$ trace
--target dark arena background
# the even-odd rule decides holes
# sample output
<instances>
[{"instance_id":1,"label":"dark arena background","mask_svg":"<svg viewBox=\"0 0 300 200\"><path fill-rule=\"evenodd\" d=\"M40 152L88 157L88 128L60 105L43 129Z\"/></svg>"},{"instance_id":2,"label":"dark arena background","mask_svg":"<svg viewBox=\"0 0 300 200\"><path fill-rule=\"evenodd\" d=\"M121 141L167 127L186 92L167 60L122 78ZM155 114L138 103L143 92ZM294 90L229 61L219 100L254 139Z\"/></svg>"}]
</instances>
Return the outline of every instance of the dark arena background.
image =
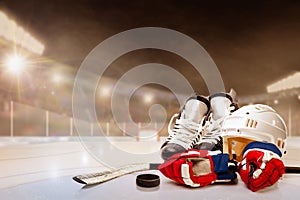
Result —
<instances>
[{"instance_id":1,"label":"dark arena background","mask_svg":"<svg viewBox=\"0 0 300 200\"><path fill-rule=\"evenodd\" d=\"M287 127L288 145L285 163L290 166L300 166L300 114L300 2L295 0L255 1L179 0L152 1L140 0L80 0L76 1L66 0L38 1L0 0L0 193L1 199L147 199L179 199L198 196L204 199L241 199L245 195L246 199L297 199L300 194L299 174L287 174L276 188L254 194L241 184L225 186L221 184L211 187L192 190L172 184L161 176L162 182L159 189L145 192L135 187L135 174L122 177L98 186L84 188L71 180L74 175L100 171L117 167L125 164L143 162L162 162L160 155L160 146L168 135L168 125L173 114L179 112L185 99L194 93L184 87L187 82L193 92L206 96L212 94L206 81L212 78L198 72L190 61L170 50L146 47L133 49L117 57L107 66L102 65L102 61L96 63L97 69L104 69L102 74L83 69L92 61L101 57L91 57L97 52L97 48L127 31L148 27L155 27L173 31L190 38L202 46L216 66L226 93L232 88L237 92L237 100L240 107L251 104L267 104L276 110L283 118ZM149 63L167 66L171 73L167 80L164 77L166 70L156 70L133 78L123 82L123 78L138 67ZM157 81L137 84L141 76L153 80L169 81L179 90L175 91ZM112 45L107 46L112 48L105 51L103 58L107 59L115 52ZM119 45L121 49L127 47L131 40L125 38ZM166 45L178 44L178 40L166 40ZM173 75L176 71L186 82ZM146 35L158 39L160 35ZM176 47L187 47L184 42ZM190 57L197 56L196 52L191 52ZM128 111L130 118L121 112ZM86 79L80 80L82 73ZM208 66L208 72L214 73ZM91 80L96 80L97 84L93 84ZM80 102L74 104L74 98ZM76 90L81 95L75 96Z\"/></svg>"}]
</instances>

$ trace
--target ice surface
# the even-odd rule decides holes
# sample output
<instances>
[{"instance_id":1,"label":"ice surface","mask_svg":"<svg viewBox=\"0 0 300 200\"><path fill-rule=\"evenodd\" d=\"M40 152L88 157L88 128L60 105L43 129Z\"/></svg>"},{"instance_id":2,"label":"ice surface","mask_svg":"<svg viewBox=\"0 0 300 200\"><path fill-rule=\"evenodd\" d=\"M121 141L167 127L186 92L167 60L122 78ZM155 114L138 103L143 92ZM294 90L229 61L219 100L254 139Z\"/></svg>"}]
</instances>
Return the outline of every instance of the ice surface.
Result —
<instances>
[{"instance_id":1,"label":"ice surface","mask_svg":"<svg viewBox=\"0 0 300 200\"><path fill-rule=\"evenodd\" d=\"M107 167L100 163L86 148L78 138L51 138L0 138L0 197L7 200L14 199L70 199L128 199L132 200L137 199L197 199L240 199L270 199L274 200L281 199L298 199L300 194L300 175L292 174L285 174L284 178L276 185L256 193L252 192L245 187L241 180L235 185L219 184L206 187L193 189L178 185L165 178L157 171L151 171L160 175L161 179L161 183L160 187L150 191L144 191L136 187L135 182L135 178L138 173L129 175L92 187L85 188L71 179L75 175L106 170ZM286 164L296 166L300 166L300 138L295 137L288 140L287 154L284 159ZM144 146L131 138L112 138L117 144L128 148L132 151L138 150ZM146 149L159 147L163 139L159 142L155 141L148 143ZM159 151L151 153L153 161L160 161ZM107 152L100 144L95 146L98 151ZM136 160L135 156L132 160L124 158L120 159L129 163ZM92 137L85 140L96 142Z\"/></svg>"}]
</instances>

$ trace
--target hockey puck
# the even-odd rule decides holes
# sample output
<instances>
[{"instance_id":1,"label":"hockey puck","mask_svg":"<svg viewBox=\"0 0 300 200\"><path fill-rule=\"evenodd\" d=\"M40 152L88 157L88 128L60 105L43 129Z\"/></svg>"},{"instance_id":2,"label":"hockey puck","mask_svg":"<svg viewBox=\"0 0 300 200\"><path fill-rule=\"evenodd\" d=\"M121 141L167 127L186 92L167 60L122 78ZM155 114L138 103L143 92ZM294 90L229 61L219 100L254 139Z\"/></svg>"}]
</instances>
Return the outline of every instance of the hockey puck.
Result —
<instances>
[{"instance_id":1,"label":"hockey puck","mask_svg":"<svg viewBox=\"0 0 300 200\"><path fill-rule=\"evenodd\" d=\"M141 187L152 188L150 187L155 187L159 186L160 182L160 177L158 175L152 174L141 174L136 177L136 184Z\"/></svg>"}]
</instances>

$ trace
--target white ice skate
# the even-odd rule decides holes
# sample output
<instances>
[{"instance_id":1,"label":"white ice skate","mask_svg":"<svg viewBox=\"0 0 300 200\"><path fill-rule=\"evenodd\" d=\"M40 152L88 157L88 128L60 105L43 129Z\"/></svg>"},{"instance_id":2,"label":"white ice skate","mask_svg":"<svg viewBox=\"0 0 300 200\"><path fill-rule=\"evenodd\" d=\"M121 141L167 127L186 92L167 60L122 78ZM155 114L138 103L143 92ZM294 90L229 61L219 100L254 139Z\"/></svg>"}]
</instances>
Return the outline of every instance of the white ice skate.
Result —
<instances>
[{"instance_id":1,"label":"white ice skate","mask_svg":"<svg viewBox=\"0 0 300 200\"><path fill-rule=\"evenodd\" d=\"M218 93L214 94L209 97L211 107L211 111L207 120L203 128L203 131L202 136L203 134L202 140L197 143L194 147L196 149L215 151L222 151L223 149L223 143L221 135L221 130L223 122L226 116L227 116L232 112L237 109L236 93L232 88L229 93Z\"/></svg>"},{"instance_id":2,"label":"white ice skate","mask_svg":"<svg viewBox=\"0 0 300 200\"><path fill-rule=\"evenodd\" d=\"M169 135L165 142L161 148L161 155L164 160L167 160L171 156L177 153L183 152L191 148L199 141L201 137L202 125L203 120L208 112L209 112L210 106L208 99L202 96L196 96L190 98L186 101L185 105L180 114L175 114L171 119L169 124L168 131ZM171 128L173 124L173 119L177 118L174 126Z\"/></svg>"}]
</instances>

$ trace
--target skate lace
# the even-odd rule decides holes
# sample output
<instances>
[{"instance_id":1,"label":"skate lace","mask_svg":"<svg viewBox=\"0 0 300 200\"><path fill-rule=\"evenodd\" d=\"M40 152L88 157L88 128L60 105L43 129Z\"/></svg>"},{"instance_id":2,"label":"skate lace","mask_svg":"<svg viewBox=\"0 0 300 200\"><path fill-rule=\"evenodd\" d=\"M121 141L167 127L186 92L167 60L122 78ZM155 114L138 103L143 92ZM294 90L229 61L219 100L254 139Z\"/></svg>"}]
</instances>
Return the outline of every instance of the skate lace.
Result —
<instances>
[{"instance_id":1,"label":"skate lace","mask_svg":"<svg viewBox=\"0 0 300 200\"><path fill-rule=\"evenodd\" d=\"M174 114L169 123L168 130L169 135L167 139L168 142L172 142L176 143L176 140L188 144L189 148L193 147L198 141L200 141L201 137L202 125L201 127L202 122L200 123L195 123L194 121L187 119L181 119L183 118L176 119L175 125L171 129L174 119L176 118L180 115L178 114Z\"/></svg>"},{"instance_id":2,"label":"skate lace","mask_svg":"<svg viewBox=\"0 0 300 200\"><path fill-rule=\"evenodd\" d=\"M213 143L216 145L222 142L222 131L221 133L223 123L225 119L228 116L225 116L216 120L212 119L212 113L209 117L210 119L206 121L205 125L203 127L203 136L201 141L199 141L199 143L204 142ZM229 107L229 113L234 109L233 107Z\"/></svg>"},{"instance_id":3,"label":"skate lace","mask_svg":"<svg viewBox=\"0 0 300 200\"><path fill-rule=\"evenodd\" d=\"M206 128L205 135L213 135L220 134L221 132L222 125L225 118L226 117L222 117L222 118L215 120L213 120L212 117L210 121L206 121L208 122Z\"/></svg>"},{"instance_id":4,"label":"skate lace","mask_svg":"<svg viewBox=\"0 0 300 200\"><path fill-rule=\"evenodd\" d=\"M221 131L222 127L224 121L227 116L227 115L216 120L214 120L211 113L209 117L209 120L207 120L203 128L203 134L204 136L215 135L221 135ZM228 114L232 112L235 108L232 106L228 108Z\"/></svg>"}]
</instances>

